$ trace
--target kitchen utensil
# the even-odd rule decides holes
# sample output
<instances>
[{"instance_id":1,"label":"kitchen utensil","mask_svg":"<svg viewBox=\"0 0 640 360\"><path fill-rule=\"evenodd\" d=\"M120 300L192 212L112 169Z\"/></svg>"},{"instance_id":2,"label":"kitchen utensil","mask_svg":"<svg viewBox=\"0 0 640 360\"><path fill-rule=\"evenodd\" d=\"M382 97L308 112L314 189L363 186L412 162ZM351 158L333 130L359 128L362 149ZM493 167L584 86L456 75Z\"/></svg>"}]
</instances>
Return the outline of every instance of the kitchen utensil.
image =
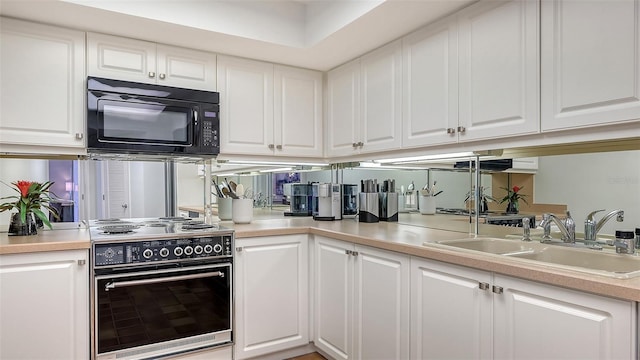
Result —
<instances>
[{"instance_id":1,"label":"kitchen utensil","mask_svg":"<svg viewBox=\"0 0 640 360\"><path fill-rule=\"evenodd\" d=\"M216 194L219 198L223 198L224 196L224 195L221 191L219 186L218 185L215 180L212 180L212 182L214 185L216 190Z\"/></svg>"},{"instance_id":2,"label":"kitchen utensil","mask_svg":"<svg viewBox=\"0 0 640 360\"><path fill-rule=\"evenodd\" d=\"M225 180L226 188L228 191L228 196L229 196L234 199L238 199L239 198L235 193L234 188L236 187L232 188L231 186L226 177ZM231 182L233 182L232 180ZM224 191L223 192L224 194Z\"/></svg>"},{"instance_id":3,"label":"kitchen utensil","mask_svg":"<svg viewBox=\"0 0 640 360\"><path fill-rule=\"evenodd\" d=\"M245 192L244 185L242 184L237 184L235 189L234 190L234 191L239 198L245 198Z\"/></svg>"},{"instance_id":4,"label":"kitchen utensil","mask_svg":"<svg viewBox=\"0 0 640 360\"><path fill-rule=\"evenodd\" d=\"M442 193L444 191L441 190L439 191L432 195L434 196L434 197Z\"/></svg>"},{"instance_id":5,"label":"kitchen utensil","mask_svg":"<svg viewBox=\"0 0 640 360\"><path fill-rule=\"evenodd\" d=\"M237 186L237 184L232 180L233 181L229 181L228 184L230 185L230 189L234 192L236 192Z\"/></svg>"}]
</instances>

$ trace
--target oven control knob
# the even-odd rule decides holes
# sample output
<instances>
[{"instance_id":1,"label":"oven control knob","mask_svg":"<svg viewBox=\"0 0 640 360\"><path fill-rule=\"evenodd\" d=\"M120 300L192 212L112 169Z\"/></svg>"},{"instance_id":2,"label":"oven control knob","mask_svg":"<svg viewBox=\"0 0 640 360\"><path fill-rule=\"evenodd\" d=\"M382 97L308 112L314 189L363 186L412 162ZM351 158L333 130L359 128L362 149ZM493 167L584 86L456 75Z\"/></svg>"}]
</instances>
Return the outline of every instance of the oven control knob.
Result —
<instances>
[{"instance_id":1,"label":"oven control knob","mask_svg":"<svg viewBox=\"0 0 640 360\"><path fill-rule=\"evenodd\" d=\"M184 254L188 256L192 255L193 253L193 247L189 246L186 246L184 249Z\"/></svg>"},{"instance_id":2,"label":"oven control knob","mask_svg":"<svg viewBox=\"0 0 640 360\"><path fill-rule=\"evenodd\" d=\"M197 245L196 247L195 245L194 251L196 255L198 255L202 254L203 250L203 247L201 245Z\"/></svg>"},{"instance_id":3,"label":"oven control knob","mask_svg":"<svg viewBox=\"0 0 640 360\"><path fill-rule=\"evenodd\" d=\"M178 257L182 255L183 253L183 249L180 247L175 247L174 250L174 255Z\"/></svg>"},{"instance_id":4,"label":"oven control knob","mask_svg":"<svg viewBox=\"0 0 640 360\"><path fill-rule=\"evenodd\" d=\"M213 250L213 249L212 245L208 244L204 246L204 252L208 254L210 254Z\"/></svg>"},{"instance_id":5,"label":"oven control knob","mask_svg":"<svg viewBox=\"0 0 640 360\"><path fill-rule=\"evenodd\" d=\"M150 249L145 249L142 254L145 259L150 259L153 255L153 251Z\"/></svg>"},{"instance_id":6,"label":"oven control knob","mask_svg":"<svg viewBox=\"0 0 640 360\"><path fill-rule=\"evenodd\" d=\"M167 248L162 248L159 252L160 256L164 258L168 257L168 256L170 252Z\"/></svg>"},{"instance_id":7,"label":"oven control knob","mask_svg":"<svg viewBox=\"0 0 640 360\"><path fill-rule=\"evenodd\" d=\"M216 253L220 253L222 249L222 246L219 244L215 244L213 248L214 252Z\"/></svg>"}]
</instances>

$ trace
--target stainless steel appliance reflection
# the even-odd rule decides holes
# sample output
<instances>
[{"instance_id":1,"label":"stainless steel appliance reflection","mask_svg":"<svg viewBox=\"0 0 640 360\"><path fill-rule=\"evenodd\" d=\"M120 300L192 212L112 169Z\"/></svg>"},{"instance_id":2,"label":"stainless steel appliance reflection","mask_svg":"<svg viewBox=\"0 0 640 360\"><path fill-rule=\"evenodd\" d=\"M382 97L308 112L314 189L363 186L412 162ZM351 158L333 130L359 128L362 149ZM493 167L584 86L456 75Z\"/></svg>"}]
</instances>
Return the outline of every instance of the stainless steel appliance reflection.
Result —
<instances>
[{"instance_id":1,"label":"stainless steel appliance reflection","mask_svg":"<svg viewBox=\"0 0 640 360\"><path fill-rule=\"evenodd\" d=\"M162 218L158 219L132 219L122 220L112 219L92 221L90 225L92 248L92 295L94 331L92 342L92 353L95 359L139 359L156 358L202 348L232 345L232 320L233 230L203 223L184 218Z\"/></svg>"},{"instance_id":2,"label":"stainless steel appliance reflection","mask_svg":"<svg viewBox=\"0 0 640 360\"><path fill-rule=\"evenodd\" d=\"M342 184L342 214L344 218L346 216L351 217L355 217L358 212L358 205L357 201L358 197L358 185L352 184Z\"/></svg>"},{"instance_id":3,"label":"stainless steel appliance reflection","mask_svg":"<svg viewBox=\"0 0 640 360\"><path fill-rule=\"evenodd\" d=\"M290 184L291 193L290 196L290 211L283 214L286 216L312 216L312 184L302 184L296 183L294 184Z\"/></svg>"}]
</instances>

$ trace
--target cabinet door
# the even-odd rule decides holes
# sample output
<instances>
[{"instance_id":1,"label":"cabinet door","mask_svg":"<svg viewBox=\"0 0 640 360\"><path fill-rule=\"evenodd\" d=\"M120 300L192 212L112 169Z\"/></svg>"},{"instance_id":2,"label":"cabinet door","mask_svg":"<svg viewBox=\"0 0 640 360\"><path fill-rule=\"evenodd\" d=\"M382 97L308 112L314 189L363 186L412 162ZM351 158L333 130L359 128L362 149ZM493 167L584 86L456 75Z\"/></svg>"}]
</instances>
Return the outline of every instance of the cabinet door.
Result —
<instances>
[{"instance_id":1,"label":"cabinet door","mask_svg":"<svg viewBox=\"0 0 640 360\"><path fill-rule=\"evenodd\" d=\"M274 70L274 81L275 85L274 96L274 142L276 146L276 155L319 157L323 156L322 97L322 73L320 72L277 65Z\"/></svg>"},{"instance_id":2,"label":"cabinet door","mask_svg":"<svg viewBox=\"0 0 640 360\"><path fill-rule=\"evenodd\" d=\"M0 359L89 359L89 267L87 250L75 250L73 251L56 251L41 253L2 255L0 259L0 290L2 297L0 304Z\"/></svg>"},{"instance_id":3,"label":"cabinet door","mask_svg":"<svg viewBox=\"0 0 640 360\"><path fill-rule=\"evenodd\" d=\"M274 144L273 123L273 64L225 56L218 56L218 89L220 93L221 143L221 154L273 155Z\"/></svg>"},{"instance_id":4,"label":"cabinet door","mask_svg":"<svg viewBox=\"0 0 640 360\"><path fill-rule=\"evenodd\" d=\"M443 21L427 27L404 38L403 43L404 80L403 105L403 133L402 146L407 147L431 145L457 142L457 136L454 131L458 123L458 72L457 23L448 17Z\"/></svg>"},{"instance_id":5,"label":"cabinet door","mask_svg":"<svg viewBox=\"0 0 640 360\"><path fill-rule=\"evenodd\" d=\"M359 60L355 60L329 72L327 79L327 119L328 123L327 128L328 132L327 147L326 155L330 157L339 156L345 156L357 154L359 149L357 142L359 142L360 123L360 64Z\"/></svg>"},{"instance_id":6,"label":"cabinet door","mask_svg":"<svg viewBox=\"0 0 640 360\"><path fill-rule=\"evenodd\" d=\"M492 359L492 295L490 291L481 289L481 285L488 287L492 277L490 273L443 263L415 258L411 258L411 332L412 336L411 359Z\"/></svg>"},{"instance_id":7,"label":"cabinet door","mask_svg":"<svg viewBox=\"0 0 640 360\"><path fill-rule=\"evenodd\" d=\"M188 49L157 44L157 79L158 84L163 85L179 87L212 91L216 91L216 54Z\"/></svg>"},{"instance_id":8,"label":"cabinet door","mask_svg":"<svg viewBox=\"0 0 640 360\"><path fill-rule=\"evenodd\" d=\"M542 1L541 27L542 55L541 71L542 77L542 130L565 129L640 119L640 15L640 0L598 1Z\"/></svg>"},{"instance_id":9,"label":"cabinet door","mask_svg":"<svg viewBox=\"0 0 640 360\"><path fill-rule=\"evenodd\" d=\"M87 33L87 71L89 76L100 77L146 83L156 83L157 74L156 71L156 43L95 33Z\"/></svg>"},{"instance_id":10,"label":"cabinet door","mask_svg":"<svg viewBox=\"0 0 640 360\"><path fill-rule=\"evenodd\" d=\"M539 2L535 0L512 0L483 2L462 11L459 17L459 107L459 141L495 138L509 135L538 133L539 127Z\"/></svg>"},{"instance_id":11,"label":"cabinet door","mask_svg":"<svg viewBox=\"0 0 640 360\"><path fill-rule=\"evenodd\" d=\"M396 41L361 58L361 114L360 141L364 143L361 148L361 152L368 152L397 149L401 147L402 133L402 54L401 41Z\"/></svg>"},{"instance_id":12,"label":"cabinet door","mask_svg":"<svg viewBox=\"0 0 640 360\"><path fill-rule=\"evenodd\" d=\"M308 244L306 235L293 235L289 236L267 237L248 239L236 239L235 270L235 301L236 327L234 331L235 341L235 359L243 359L308 344L309 340L308 285Z\"/></svg>"},{"instance_id":13,"label":"cabinet door","mask_svg":"<svg viewBox=\"0 0 640 360\"><path fill-rule=\"evenodd\" d=\"M2 78L0 85L0 148L23 153L86 154L84 137L85 127L85 61L84 33L66 29L2 18L0 38L0 71Z\"/></svg>"},{"instance_id":14,"label":"cabinet door","mask_svg":"<svg viewBox=\"0 0 640 360\"><path fill-rule=\"evenodd\" d=\"M356 246L354 280L354 336L353 359L408 359L409 353L409 256L402 255L361 246Z\"/></svg>"},{"instance_id":15,"label":"cabinet door","mask_svg":"<svg viewBox=\"0 0 640 360\"><path fill-rule=\"evenodd\" d=\"M353 323L352 319L353 309L353 262L351 252L355 247L350 244L331 240L321 237L316 237L315 246L315 322L314 342L317 347L335 359L347 360L353 357L352 351L353 343Z\"/></svg>"},{"instance_id":16,"label":"cabinet door","mask_svg":"<svg viewBox=\"0 0 640 360\"><path fill-rule=\"evenodd\" d=\"M634 321L636 308L634 302L618 300L508 277L495 275L495 284L503 288L503 293L494 295L494 332L495 359L636 359L637 328Z\"/></svg>"}]
</instances>

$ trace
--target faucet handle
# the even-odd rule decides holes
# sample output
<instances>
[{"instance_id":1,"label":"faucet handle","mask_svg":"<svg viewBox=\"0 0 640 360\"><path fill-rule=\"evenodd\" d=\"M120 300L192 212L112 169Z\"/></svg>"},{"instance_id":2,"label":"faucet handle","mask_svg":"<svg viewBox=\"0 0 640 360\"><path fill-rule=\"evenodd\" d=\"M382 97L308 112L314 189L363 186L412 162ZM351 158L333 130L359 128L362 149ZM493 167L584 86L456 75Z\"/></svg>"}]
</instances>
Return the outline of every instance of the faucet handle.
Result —
<instances>
[{"instance_id":1,"label":"faucet handle","mask_svg":"<svg viewBox=\"0 0 640 360\"><path fill-rule=\"evenodd\" d=\"M601 212L606 210L604 209L599 209L601 210L597 210L593 211L587 215L587 220L590 221L595 221L594 216L596 213Z\"/></svg>"},{"instance_id":2,"label":"faucet handle","mask_svg":"<svg viewBox=\"0 0 640 360\"><path fill-rule=\"evenodd\" d=\"M522 219L523 233L522 241L531 241L530 232L530 220L527 216Z\"/></svg>"}]
</instances>

